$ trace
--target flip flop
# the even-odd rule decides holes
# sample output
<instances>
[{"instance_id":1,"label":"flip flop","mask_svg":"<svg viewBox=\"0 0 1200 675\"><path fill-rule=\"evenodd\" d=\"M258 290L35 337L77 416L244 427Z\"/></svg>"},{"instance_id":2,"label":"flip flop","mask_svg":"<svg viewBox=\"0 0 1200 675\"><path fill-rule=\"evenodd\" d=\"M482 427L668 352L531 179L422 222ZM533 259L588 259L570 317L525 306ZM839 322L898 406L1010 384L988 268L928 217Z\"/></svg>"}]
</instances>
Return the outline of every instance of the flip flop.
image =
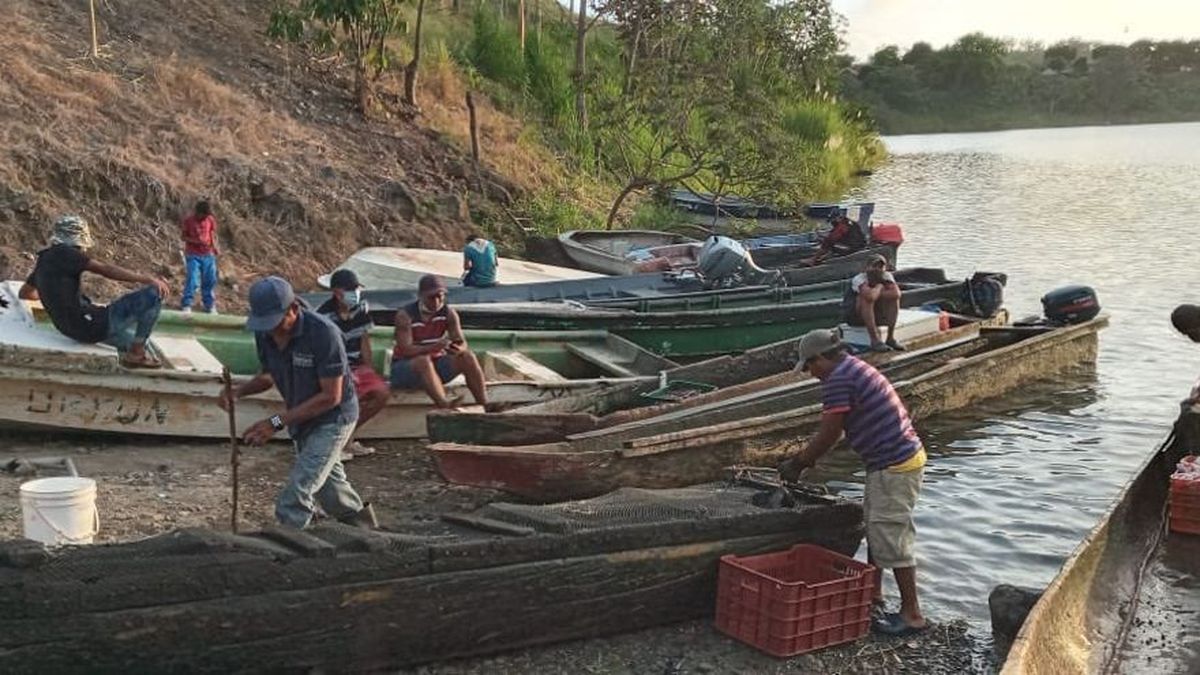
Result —
<instances>
[{"instance_id":1,"label":"flip flop","mask_svg":"<svg viewBox=\"0 0 1200 675\"><path fill-rule=\"evenodd\" d=\"M871 627L874 631L884 635L899 637L915 635L928 629L929 624L919 627L908 624L904 618L898 613L885 613L883 617L874 621Z\"/></svg>"},{"instance_id":2,"label":"flip flop","mask_svg":"<svg viewBox=\"0 0 1200 675\"><path fill-rule=\"evenodd\" d=\"M134 359L127 357L123 357L120 362L125 368L134 369L160 369L164 366L160 361L147 355L138 359Z\"/></svg>"}]
</instances>

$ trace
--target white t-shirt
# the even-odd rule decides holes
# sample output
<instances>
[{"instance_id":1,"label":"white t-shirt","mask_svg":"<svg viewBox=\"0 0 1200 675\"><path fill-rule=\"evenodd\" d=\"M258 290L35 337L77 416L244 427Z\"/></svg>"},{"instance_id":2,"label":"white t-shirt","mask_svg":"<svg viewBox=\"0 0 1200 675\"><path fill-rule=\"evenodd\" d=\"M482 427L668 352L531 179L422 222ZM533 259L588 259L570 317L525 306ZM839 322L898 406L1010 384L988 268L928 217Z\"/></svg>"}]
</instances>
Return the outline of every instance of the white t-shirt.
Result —
<instances>
[{"instance_id":1,"label":"white t-shirt","mask_svg":"<svg viewBox=\"0 0 1200 675\"><path fill-rule=\"evenodd\" d=\"M868 283L868 276L866 272L861 272L852 278L851 283L851 290L856 294L860 291L861 287ZM895 279L891 272L885 271L882 278L884 282L895 283Z\"/></svg>"}]
</instances>

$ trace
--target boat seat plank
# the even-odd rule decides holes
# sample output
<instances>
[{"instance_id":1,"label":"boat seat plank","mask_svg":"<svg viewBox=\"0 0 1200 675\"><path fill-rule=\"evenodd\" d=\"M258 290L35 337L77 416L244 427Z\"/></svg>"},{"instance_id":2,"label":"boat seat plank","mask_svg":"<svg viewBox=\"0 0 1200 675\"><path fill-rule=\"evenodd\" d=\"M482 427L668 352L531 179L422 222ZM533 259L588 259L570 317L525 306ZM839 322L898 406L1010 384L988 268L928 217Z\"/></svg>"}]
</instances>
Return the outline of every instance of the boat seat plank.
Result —
<instances>
[{"instance_id":1,"label":"boat seat plank","mask_svg":"<svg viewBox=\"0 0 1200 675\"><path fill-rule=\"evenodd\" d=\"M492 358L498 371L506 371L523 379L539 382L561 382L567 379L563 375L536 361L524 354L516 351L491 351L487 354Z\"/></svg>"},{"instance_id":2,"label":"boat seat plank","mask_svg":"<svg viewBox=\"0 0 1200 675\"><path fill-rule=\"evenodd\" d=\"M567 351L610 374L621 377L632 377L639 374L623 364L619 354L611 350L600 347L567 343L565 346Z\"/></svg>"},{"instance_id":3,"label":"boat seat plank","mask_svg":"<svg viewBox=\"0 0 1200 675\"><path fill-rule=\"evenodd\" d=\"M187 336L163 335L155 335L150 340L152 349L161 357L166 366L174 370L213 373L221 373L224 366L214 355L195 338Z\"/></svg>"}]
</instances>

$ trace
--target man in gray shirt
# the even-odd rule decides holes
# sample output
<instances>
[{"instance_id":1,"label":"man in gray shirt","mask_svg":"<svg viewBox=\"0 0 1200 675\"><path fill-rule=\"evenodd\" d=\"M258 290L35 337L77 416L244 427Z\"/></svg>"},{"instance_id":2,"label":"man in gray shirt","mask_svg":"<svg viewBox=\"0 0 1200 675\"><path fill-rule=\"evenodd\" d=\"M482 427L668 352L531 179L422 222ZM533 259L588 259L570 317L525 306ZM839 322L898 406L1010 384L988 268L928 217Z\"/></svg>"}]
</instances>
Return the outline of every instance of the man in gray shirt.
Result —
<instances>
[{"instance_id":1,"label":"man in gray shirt","mask_svg":"<svg viewBox=\"0 0 1200 675\"><path fill-rule=\"evenodd\" d=\"M352 436L358 417L358 406L341 332L331 322L309 309L296 298L290 283L274 275L255 282L249 290L250 313L245 328L254 332L262 372L234 389L234 399L261 393L275 385L283 398L287 410L251 425L243 434L244 443L260 447L286 427L295 445L296 458L287 482L276 500L276 518L282 524L302 529L311 522L317 502L327 514L351 525L374 525L373 513L349 484L341 460L341 451ZM230 402L221 395L221 407L228 408Z\"/></svg>"}]
</instances>

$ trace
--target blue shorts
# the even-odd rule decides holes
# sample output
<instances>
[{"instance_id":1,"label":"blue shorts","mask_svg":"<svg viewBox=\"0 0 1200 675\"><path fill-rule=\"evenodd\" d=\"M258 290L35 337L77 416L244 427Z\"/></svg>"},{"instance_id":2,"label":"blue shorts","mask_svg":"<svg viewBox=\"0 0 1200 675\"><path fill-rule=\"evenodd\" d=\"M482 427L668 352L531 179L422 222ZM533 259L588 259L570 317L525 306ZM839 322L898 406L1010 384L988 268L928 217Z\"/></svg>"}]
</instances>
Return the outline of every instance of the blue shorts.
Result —
<instances>
[{"instance_id":1,"label":"blue shorts","mask_svg":"<svg viewBox=\"0 0 1200 675\"><path fill-rule=\"evenodd\" d=\"M393 389L422 389L423 385L420 377L413 368L411 359L403 359L392 363L390 377L390 384ZM450 354L444 354L433 360L435 370L443 384L454 378L459 373Z\"/></svg>"}]
</instances>

